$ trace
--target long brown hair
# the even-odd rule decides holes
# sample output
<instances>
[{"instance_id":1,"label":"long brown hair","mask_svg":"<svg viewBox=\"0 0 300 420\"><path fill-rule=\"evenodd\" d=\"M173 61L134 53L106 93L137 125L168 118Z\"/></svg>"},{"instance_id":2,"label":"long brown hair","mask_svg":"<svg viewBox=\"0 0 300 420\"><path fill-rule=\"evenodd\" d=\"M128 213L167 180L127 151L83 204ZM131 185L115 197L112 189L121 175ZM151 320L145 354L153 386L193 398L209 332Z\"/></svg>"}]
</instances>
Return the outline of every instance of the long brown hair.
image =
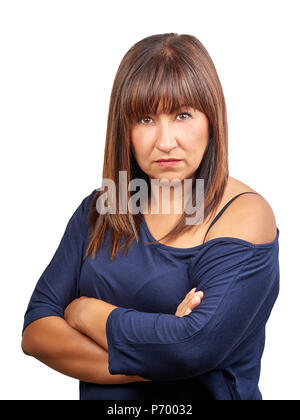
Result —
<instances>
[{"instance_id":1,"label":"long brown hair","mask_svg":"<svg viewBox=\"0 0 300 420\"><path fill-rule=\"evenodd\" d=\"M130 142L130 128L132 123L149 114L156 115L158 106L162 106L162 113L173 113L180 109L180 105L184 104L198 110L206 115L209 121L210 133L209 141L203 158L195 174L195 178L204 179L204 220L210 220L215 214L224 192L228 177L228 132L226 106L221 84L212 60L202 43L193 35L171 33L149 36L134 44L124 56L116 73L111 94L108 117L102 177L112 179L116 187L116 201L119 209L119 170L126 171L128 184L133 178L142 178L148 183L148 191L152 191L148 175L141 170L132 153ZM110 236L110 257L112 261L120 248L123 234L125 239L125 254L134 238L138 241L138 234L143 215L130 213L122 214L117 210L115 214L99 214L95 203L103 191L97 191L91 202L88 220L90 230L88 244L85 256L93 257L104 241L105 233L109 228ZM186 212L184 212L175 227L166 235L153 243L166 238L171 240L184 231L190 230L193 226L185 223ZM195 195L195 183L193 183L192 191L193 203ZM127 190L127 204L132 193Z\"/></svg>"}]
</instances>

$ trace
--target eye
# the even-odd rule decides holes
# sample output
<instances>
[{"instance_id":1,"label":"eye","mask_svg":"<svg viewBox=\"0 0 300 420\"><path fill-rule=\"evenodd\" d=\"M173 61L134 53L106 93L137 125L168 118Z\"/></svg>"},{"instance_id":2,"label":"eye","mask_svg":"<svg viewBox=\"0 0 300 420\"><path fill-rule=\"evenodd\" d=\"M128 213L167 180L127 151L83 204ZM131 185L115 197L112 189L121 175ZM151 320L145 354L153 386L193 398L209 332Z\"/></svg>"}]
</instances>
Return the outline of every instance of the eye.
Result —
<instances>
[{"instance_id":1,"label":"eye","mask_svg":"<svg viewBox=\"0 0 300 420\"><path fill-rule=\"evenodd\" d=\"M184 115L188 117L183 118L183 120L190 119L188 118L192 116L188 113L180 113L182 114L178 114L177 117L179 116L183 116ZM180 120L182 120L181 118Z\"/></svg>"},{"instance_id":2,"label":"eye","mask_svg":"<svg viewBox=\"0 0 300 420\"><path fill-rule=\"evenodd\" d=\"M149 116L145 116L147 117L142 118L137 121L140 124L145 125L149 125L151 121L153 121L151 117ZM191 114L185 112L177 115L177 117L179 117L186 116L183 118L179 118L180 121L189 119L191 116Z\"/></svg>"},{"instance_id":3,"label":"eye","mask_svg":"<svg viewBox=\"0 0 300 420\"><path fill-rule=\"evenodd\" d=\"M148 116L146 117L145 117L139 120L138 123L140 123L146 125L148 124L149 120L152 120L152 118Z\"/></svg>"}]
</instances>

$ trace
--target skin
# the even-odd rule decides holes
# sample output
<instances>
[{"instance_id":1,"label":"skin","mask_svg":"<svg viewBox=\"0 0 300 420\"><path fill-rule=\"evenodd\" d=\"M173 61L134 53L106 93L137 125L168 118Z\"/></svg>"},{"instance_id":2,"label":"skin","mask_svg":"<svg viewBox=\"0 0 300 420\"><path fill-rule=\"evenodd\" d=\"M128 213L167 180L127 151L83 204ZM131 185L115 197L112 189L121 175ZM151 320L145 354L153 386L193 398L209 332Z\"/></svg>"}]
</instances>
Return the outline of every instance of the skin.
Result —
<instances>
[{"instance_id":1,"label":"skin","mask_svg":"<svg viewBox=\"0 0 300 420\"><path fill-rule=\"evenodd\" d=\"M183 106L178 112L171 115L160 113L159 108L157 115L150 115L146 116L132 125L131 130L131 143L132 151L139 166L151 179L161 179L165 178L170 182L174 179L179 179L182 184L184 179L190 179L194 178L194 174L201 162L209 140L209 121L205 114L189 107ZM159 159L167 159L172 158L182 159L177 165L170 167L160 167L155 161ZM152 194L152 198L157 205L161 214L161 188L158 193L153 189ZM174 197L173 189L171 187L170 208L173 209Z\"/></svg>"}]
</instances>

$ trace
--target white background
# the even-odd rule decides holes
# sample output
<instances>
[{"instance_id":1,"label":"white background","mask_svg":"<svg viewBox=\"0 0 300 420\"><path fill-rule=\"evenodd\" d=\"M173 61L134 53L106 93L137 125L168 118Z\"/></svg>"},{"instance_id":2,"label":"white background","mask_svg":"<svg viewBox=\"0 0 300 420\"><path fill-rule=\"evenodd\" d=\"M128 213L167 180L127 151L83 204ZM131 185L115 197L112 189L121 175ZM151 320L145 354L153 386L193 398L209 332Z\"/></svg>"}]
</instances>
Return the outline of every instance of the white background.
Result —
<instances>
[{"instance_id":1,"label":"white background","mask_svg":"<svg viewBox=\"0 0 300 420\"><path fill-rule=\"evenodd\" d=\"M300 293L299 256L299 141L299 73L299 1L181 0L122 1L60 0L1 0L0 5L0 64L1 210L1 338L0 399L79 399L78 381L58 373L35 359L24 355L21 349L21 334L24 313L36 282L54 254L69 219L84 197L100 186L109 99L114 77L122 57L134 43L149 35L170 32L195 35L204 45L213 59L223 87L228 110L230 175L242 181L263 195L273 208L279 230L281 291L267 325L266 346L262 361L260 388L265 400L285 400L300 399L299 297Z\"/></svg>"}]
</instances>

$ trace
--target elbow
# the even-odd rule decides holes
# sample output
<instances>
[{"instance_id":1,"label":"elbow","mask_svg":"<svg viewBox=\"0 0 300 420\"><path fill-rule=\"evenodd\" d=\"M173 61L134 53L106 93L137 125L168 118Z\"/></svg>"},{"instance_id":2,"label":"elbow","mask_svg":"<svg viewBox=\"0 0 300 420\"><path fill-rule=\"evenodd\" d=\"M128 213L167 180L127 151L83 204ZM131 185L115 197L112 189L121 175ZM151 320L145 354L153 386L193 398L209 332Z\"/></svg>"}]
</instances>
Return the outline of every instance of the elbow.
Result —
<instances>
[{"instance_id":1,"label":"elbow","mask_svg":"<svg viewBox=\"0 0 300 420\"><path fill-rule=\"evenodd\" d=\"M23 333L21 345L22 350L25 355L32 356L36 358L44 357L49 356L49 351L51 348L50 343L47 336L50 335L48 330L43 327L43 320L36 320L28 325L25 329Z\"/></svg>"},{"instance_id":2,"label":"elbow","mask_svg":"<svg viewBox=\"0 0 300 420\"><path fill-rule=\"evenodd\" d=\"M220 365L224 357L224 353L218 345L214 344L210 345L204 341L193 338L195 339L178 344L173 346L172 352L169 352L168 359L165 364L169 366L168 375L172 376L175 379L184 379L190 377L199 376L215 369Z\"/></svg>"},{"instance_id":3,"label":"elbow","mask_svg":"<svg viewBox=\"0 0 300 420\"><path fill-rule=\"evenodd\" d=\"M109 347L108 356L108 368L111 375L117 374L134 375L157 381L182 380L204 374L216 368L219 364L221 359L220 350L215 346L211 347L206 345L205 341L201 342L194 339L168 345L160 345L150 348L134 348L131 346L125 347L116 343Z\"/></svg>"},{"instance_id":4,"label":"elbow","mask_svg":"<svg viewBox=\"0 0 300 420\"><path fill-rule=\"evenodd\" d=\"M60 323L61 319L57 320L57 317L52 316L48 316L39 318L29 323L25 328L23 332L21 347L24 354L30 356L32 356L38 359L52 357L55 353L55 349L61 341L61 335L59 334L60 328Z\"/></svg>"},{"instance_id":5,"label":"elbow","mask_svg":"<svg viewBox=\"0 0 300 420\"><path fill-rule=\"evenodd\" d=\"M21 347L24 354L28 356L32 356L33 355L31 351L24 345L23 340L21 346Z\"/></svg>"},{"instance_id":6,"label":"elbow","mask_svg":"<svg viewBox=\"0 0 300 420\"><path fill-rule=\"evenodd\" d=\"M21 348L24 354L28 356L34 356L35 354L35 349L34 342L35 342L34 338L28 329L29 328L26 328L23 334L21 345Z\"/></svg>"},{"instance_id":7,"label":"elbow","mask_svg":"<svg viewBox=\"0 0 300 420\"><path fill-rule=\"evenodd\" d=\"M23 336L21 344L21 348L24 354L28 356L33 356L33 352L32 347L30 344L30 340L29 342L28 338Z\"/></svg>"},{"instance_id":8,"label":"elbow","mask_svg":"<svg viewBox=\"0 0 300 420\"><path fill-rule=\"evenodd\" d=\"M181 378L177 379L185 379L186 377L190 377L199 376L211 371L215 369L219 364L219 358L214 356L213 354L209 354L204 352L199 352L198 356L191 357L188 361L186 358L176 362L175 364L177 373L181 371L177 368L180 366L182 367Z\"/></svg>"}]
</instances>

